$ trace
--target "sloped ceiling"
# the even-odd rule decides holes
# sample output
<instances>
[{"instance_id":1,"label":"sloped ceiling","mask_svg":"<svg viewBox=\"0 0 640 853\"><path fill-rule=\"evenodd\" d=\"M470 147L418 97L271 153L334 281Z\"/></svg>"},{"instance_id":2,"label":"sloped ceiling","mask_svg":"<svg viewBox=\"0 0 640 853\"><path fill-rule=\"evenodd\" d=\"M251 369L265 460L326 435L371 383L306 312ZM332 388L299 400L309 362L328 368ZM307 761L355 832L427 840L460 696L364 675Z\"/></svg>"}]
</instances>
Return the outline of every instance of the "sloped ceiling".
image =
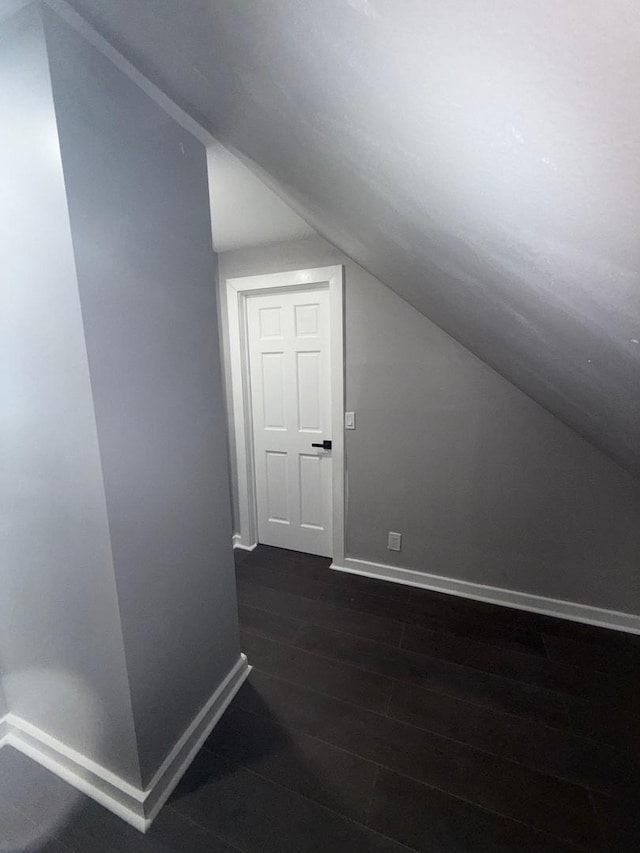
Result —
<instances>
[{"instance_id":1,"label":"sloped ceiling","mask_svg":"<svg viewBox=\"0 0 640 853\"><path fill-rule=\"evenodd\" d=\"M635 0L249 0L72 0L72 5L138 67L221 140L255 162L316 229L497 370L635 474L640 474L640 22Z\"/></svg>"},{"instance_id":2,"label":"sloped ceiling","mask_svg":"<svg viewBox=\"0 0 640 853\"><path fill-rule=\"evenodd\" d=\"M252 171L222 145L213 144L208 147L207 155L211 208L213 247L217 253L247 247L303 238L316 232Z\"/></svg>"}]
</instances>

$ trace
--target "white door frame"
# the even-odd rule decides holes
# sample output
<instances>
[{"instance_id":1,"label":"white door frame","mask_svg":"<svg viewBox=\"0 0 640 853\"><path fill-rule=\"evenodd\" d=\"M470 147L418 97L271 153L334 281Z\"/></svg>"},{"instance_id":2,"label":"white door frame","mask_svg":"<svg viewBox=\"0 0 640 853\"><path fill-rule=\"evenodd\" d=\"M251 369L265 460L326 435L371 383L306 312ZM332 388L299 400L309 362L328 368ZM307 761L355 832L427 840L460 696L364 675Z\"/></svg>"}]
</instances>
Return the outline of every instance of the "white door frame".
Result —
<instances>
[{"instance_id":1,"label":"white door frame","mask_svg":"<svg viewBox=\"0 0 640 853\"><path fill-rule=\"evenodd\" d=\"M257 290L276 292L291 288L296 290L328 288L330 308L330 357L331 385L333 562L341 565L344 557L344 482L345 478L343 421L344 408L343 265L332 266L227 279L226 286L232 400L239 509L238 530L234 538L234 546L251 550L257 545L257 520L247 323L247 298Z\"/></svg>"}]
</instances>

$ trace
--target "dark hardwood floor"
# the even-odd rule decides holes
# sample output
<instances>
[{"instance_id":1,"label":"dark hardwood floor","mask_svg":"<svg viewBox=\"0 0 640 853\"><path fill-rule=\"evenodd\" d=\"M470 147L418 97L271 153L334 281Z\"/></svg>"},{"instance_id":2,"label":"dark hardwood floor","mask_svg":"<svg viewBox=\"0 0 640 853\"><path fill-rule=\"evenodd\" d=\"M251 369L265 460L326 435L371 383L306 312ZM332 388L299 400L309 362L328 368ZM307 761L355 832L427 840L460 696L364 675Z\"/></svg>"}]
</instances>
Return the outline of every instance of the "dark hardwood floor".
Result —
<instances>
[{"instance_id":1,"label":"dark hardwood floor","mask_svg":"<svg viewBox=\"0 0 640 853\"><path fill-rule=\"evenodd\" d=\"M243 853L500 853L578 853L584 851L623 853L640 851L640 804L638 778L640 747L640 637L619 633L330 571L328 560L260 546L254 553L236 552L242 643L254 670L146 837L8 747L0 752L0 851L105 851Z\"/></svg>"}]
</instances>

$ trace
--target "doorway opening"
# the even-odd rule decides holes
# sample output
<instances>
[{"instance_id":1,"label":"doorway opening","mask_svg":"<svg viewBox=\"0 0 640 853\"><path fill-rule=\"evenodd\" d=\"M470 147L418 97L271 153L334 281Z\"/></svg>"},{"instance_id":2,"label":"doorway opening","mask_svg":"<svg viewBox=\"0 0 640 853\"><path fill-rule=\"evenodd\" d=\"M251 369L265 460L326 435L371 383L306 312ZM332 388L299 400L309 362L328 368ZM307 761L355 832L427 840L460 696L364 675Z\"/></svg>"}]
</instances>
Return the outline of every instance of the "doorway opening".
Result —
<instances>
[{"instance_id":1,"label":"doorway opening","mask_svg":"<svg viewBox=\"0 0 640 853\"><path fill-rule=\"evenodd\" d=\"M330 557L337 563L344 557L344 352L343 329L343 266L335 266L226 279L226 296L239 516L237 520L236 547L252 549L259 543Z\"/></svg>"}]
</instances>

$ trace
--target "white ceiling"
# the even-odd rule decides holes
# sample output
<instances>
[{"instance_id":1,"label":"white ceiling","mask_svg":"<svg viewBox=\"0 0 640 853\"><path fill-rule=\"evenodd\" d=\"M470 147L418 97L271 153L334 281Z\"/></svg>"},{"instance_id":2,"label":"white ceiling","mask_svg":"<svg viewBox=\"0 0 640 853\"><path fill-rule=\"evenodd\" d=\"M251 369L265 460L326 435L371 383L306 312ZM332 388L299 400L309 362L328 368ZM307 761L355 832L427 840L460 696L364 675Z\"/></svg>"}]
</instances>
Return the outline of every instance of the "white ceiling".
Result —
<instances>
[{"instance_id":1,"label":"white ceiling","mask_svg":"<svg viewBox=\"0 0 640 853\"><path fill-rule=\"evenodd\" d=\"M213 243L215 252L222 252L249 246L260 245L304 237L314 233L313 229L256 175L228 150L219 144L213 144L207 149Z\"/></svg>"},{"instance_id":2,"label":"white ceiling","mask_svg":"<svg viewBox=\"0 0 640 853\"><path fill-rule=\"evenodd\" d=\"M538 0L534 3L491 0L358 0L321 4L314 0L263 0L259 3L203 0L189 4L189 12L168 0L69 0L75 8L151 81L226 145L212 152L213 233L217 251L306 235L312 231L281 199L286 199L324 236L532 397L640 477L640 252L637 236L640 225L640 111L640 30L635 0ZM1 13L25 0L0 0Z\"/></svg>"},{"instance_id":3,"label":"white ceiling","mask_svg":"<svg viewBox=\"0 0 640 853\"><path fill-rule=\"evenodd\" d=\"M301 238L317 233L300 216L237 157L221 144L213 143L207 147L213 247L218 253L250 246L255 246ZM10 16L27 4L30 0L0 0L0 20Z\"/></svg>"},{"instance_id":4,"label":"white ceiling","mask_svg":"<svg viewBox=\"0 0 640 853\"><path fill-rule=\"evenodd\" d=\"M532 397L640 476L640 192L640 20L634 0L404 0L345 0L321 3L316 0L200 0L187 4L158 0L71 0L72 5L142 72L235 153L258 165L266 181L325 237Z\"/></svg>"},{"instance_id":5,"label":"white ceiling","mask_svg":"<svg viewBox=\"0 0 640 853\"><path fill-rule=\"evenodd\" d=\"M0 0L0 20L13 14L27 4L28 0Z\"/></svg>"}]
</instances>

